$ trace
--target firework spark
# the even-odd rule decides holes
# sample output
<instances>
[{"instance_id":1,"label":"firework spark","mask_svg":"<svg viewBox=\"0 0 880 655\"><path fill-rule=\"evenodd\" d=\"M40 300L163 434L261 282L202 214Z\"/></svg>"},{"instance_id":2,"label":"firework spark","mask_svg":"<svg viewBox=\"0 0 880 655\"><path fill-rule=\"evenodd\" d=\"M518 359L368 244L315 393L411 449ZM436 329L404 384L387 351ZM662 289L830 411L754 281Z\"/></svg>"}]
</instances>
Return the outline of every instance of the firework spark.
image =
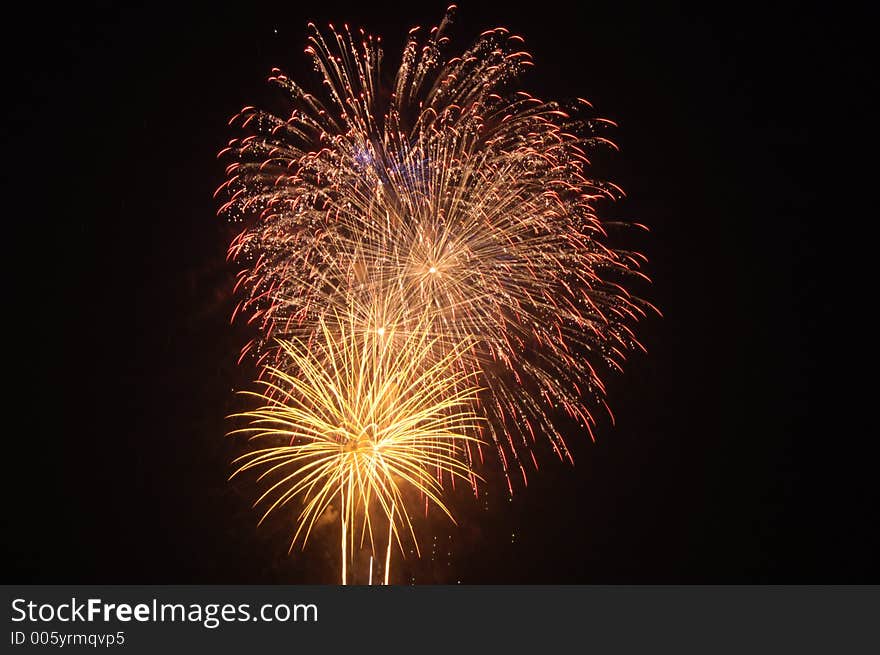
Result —
<instances>
[{"instance_id":1,"label":"firework spark","mask_svg":"<svg viewBox=\"0 0 880 655\"><path fill-rule=\"evenodd\" d=\"M429 330L443 350L465 340L470 346L458 363L465 371L478 373L483 392L479 401L508 478L513 467L527 475L523 463L538 435L546 435L559 457L572 459L557 420L567 414L592 434L596 407L607 409L602 374L621 368L627 352L640 347L632 328L651 306L627 290L631 278L642 278L643 255L610 247L596 203L622 195L619 187L588 175L592 150L615 146L604 134L611 121L583 116L591 108L584 99L567 104L544 102L516 88L517 77L532 64L521 38L502 28L486 31L463 55L446 59L443 53L450 14L425 36L413 29L390 88L382 81L380 40L360 31L330 29L326 36L313 27L306 50L324 83L321 97L309 93L277 69L269 79L289 94L291 110L281 117L248 106L231 121L246 132L222 153L233 158L219 193L226 198L219 213L245 225L228 252L243 265L238 286L245 295L236 310L261 325L261 337L244 348L266 363L277 356L274 337L310 339L326 316L351 312L351 304L369 307L372 297L390 298L395 311L430 315Z\"/></svg>"},{"instance_id":2,"label":"firework spark","mask_svg":"<svg viewBox=\"0 0 880 655\"><path fill-rule=\"evenodd\" d=\"M402 538L408 535L419 548L410 518L408 499L421 496L433 502L446 516L453 517L441 498L442 487L436 471L473 481L473 475L462 456L463 444L474 441L479 421L469 408L478 391L470 384L469 375L454 364L464 351L464 346L445 348L443 357L436 358L437 342L425 328L399 334L396 326L365 330L349 316L331 324L321 319L316 340L309 344L298 340L278 343L288 365L285 371L271 366L261 392L250 392L263 406L237 415L248 420L249 425L233 432L255 439L273 439L282 443L252 451L239 458L234 476L254 468L262 471L258 479L270 484L254 505L266 505L262 519L297 498L302 503L290 549L300 539L304 545L319 518L332 509L338 510L341 522L342 583L346 584L346 567L358 540L375 548L376 515L388 523L387 580L392 538L403 548Z\"/></svg>"}]
</instances>

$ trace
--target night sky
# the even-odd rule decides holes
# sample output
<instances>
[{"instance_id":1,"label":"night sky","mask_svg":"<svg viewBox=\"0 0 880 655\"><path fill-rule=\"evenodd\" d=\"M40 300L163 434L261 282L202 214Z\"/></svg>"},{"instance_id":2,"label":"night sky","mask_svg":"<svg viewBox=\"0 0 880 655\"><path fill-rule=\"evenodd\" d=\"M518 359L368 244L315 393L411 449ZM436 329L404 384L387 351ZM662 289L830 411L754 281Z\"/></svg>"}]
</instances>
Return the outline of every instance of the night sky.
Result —
<instances>
[{"instance_id":1,"label":"night sky","mask_svg":"<svg viewBox=\"0 0 880 655\"><path fill-rule=\"evenodd\" d=\"M870 41L854 34L864 18L802 5L632 5L619 2L534 3L532 10L496 3L462 2L448 52L461 51L483 30L500 24L523 36L537 63L522 86L544 98L585 97L620 127L612 134L622 153L597 161L596 175L620 183L629 197L602 212L650 225L651 235L628 235L625 244L647 253L653 285L643 291L665 314L639 326L648 354L633 356L624 375L609 376L609 400L618 424L599 423L597 444L571 430L575 468L538 449L541 470L509 500L496 483L480 501L461 493L455 499L459 528L437 521L425 526L426 559L401 565L399 582L532 583L880 583L875 434L856 419L868 393L855 371L867 364L873 332L858 306L842 302L872 248L860 242L877 213L855 207L866 190L857 183L867 109L859 98ZM230 325L233 268L224 258L233 229L217 217L212 194L224 177L215 153L235 134L225 124L244 104L283 109L283 97L264 81L273 65L308 85L318 83L303 52L307 22L359 25L384 38L386 71L394 70L408 28L438 23L445 3L327 2L189 9L180 3L137 10L32 8L6 25L3 208L6 260L6 373L4 449L4 581L43 583L288 583L335 581L336 548L317 540L305 553L287 557L287 526L277 521L258 529L249 484L225 482L236 446L224 436L235 394L254 374L234 361L250 334L243 324Z\"/></svg>"}]
</instances>

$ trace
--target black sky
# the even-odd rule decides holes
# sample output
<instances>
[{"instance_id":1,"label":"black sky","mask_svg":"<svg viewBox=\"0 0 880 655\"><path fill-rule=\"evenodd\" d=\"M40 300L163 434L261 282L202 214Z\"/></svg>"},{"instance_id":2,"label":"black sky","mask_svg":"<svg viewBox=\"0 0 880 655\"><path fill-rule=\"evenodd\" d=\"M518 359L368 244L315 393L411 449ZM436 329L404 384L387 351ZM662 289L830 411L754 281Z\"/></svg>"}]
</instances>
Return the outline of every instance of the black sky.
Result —
<instances>
[{"instance_id":1,"label":"black sky","mask_svg":"<svg viewBox=\"0 0 880 655\"><path fill-rule=\"evenodd\" d=\"M653 232L629 241L650 256L651 298L665 315L645 322L640 333L649 351L609 384L617 426L600 425L598 444L573 433L574 468L542 455L542 471L511 501L499 494L479 502L461 497L462 527L433 526L443 556L411 567L417 582L664 583L833 583L879 581L875 431L863 429L855 417L867 394L854 372L869 352L870 330L844 299L871 247L858 241L871 214L858 208L867 111L860 99L870 42L861 34L864 16L801 4L730 4L534 3L529 9L494 3L462 2L450 50L462 49L482 30L501 24L524 36L537 64L523 85L542 97L589 97L600 114L616 120L620 155L602 160L598 175L618 182L629 195L605 214L646 223ZM215 154L233 134L225 123L243 104L276 106L281 99L264 81L273 65L309 82L315 79L302 52L307 22L360 25L384 37L387 69L393 68L409 27L437 24L445 4L346 3L329 0L197 9L151 3L148 8L31 9L7 25L3 179L7 266L7 391L4 465L7 488L5 582L152 583L321 582L333 577L333 555L318 543L303 556L288 559L282 525L257 530L248 487L226 484L232 445L223 437L234 394L250 375L234 363L247 330L230 324L232 268L224 262L230 230L216 215L212 194L224 176Z\"/></svg>"}]
</instances>

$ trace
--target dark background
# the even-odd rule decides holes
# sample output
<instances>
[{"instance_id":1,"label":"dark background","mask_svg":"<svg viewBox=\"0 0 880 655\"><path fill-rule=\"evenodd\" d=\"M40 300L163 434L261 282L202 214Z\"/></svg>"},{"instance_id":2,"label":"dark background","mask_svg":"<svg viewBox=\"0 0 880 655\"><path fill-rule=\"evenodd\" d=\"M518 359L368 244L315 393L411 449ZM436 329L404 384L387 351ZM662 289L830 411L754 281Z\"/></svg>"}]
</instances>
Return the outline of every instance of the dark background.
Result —
<instances>
[{"instance_id":1,"label":"dark background","mask_svg":"<svg viewBox=\"0 0 880 655\"><path fill-rule=\"evenodd\" d=\"M845 301L873 256L864 235L877 214L857 206L870 195L867 108L858 97L871 78L864 16L835 3L836 11L798 3L730 4L532 3L531 8L463 1L449 52L460 51L483 29L501 24L524 36L537 64L523 85L542 97L586 97L621 126L613 135L623 151L596 171L622 185L629 198L604 212L648 224L653 233L630 241L651 257L649 296L665 314L640 326L649 354L633 357L625 375L610 378L610 400L618 425L600 425L598 443L573 433L574 468L541 454L542 470L510 500L495 487L481 500L456 499L460 528L431 523L422 545L433 555L401 565L398 582L529 583L878 583L876 433L855 419L868 397L871 295ZM3 156L7 390L4 394L4 582L139 583L329 582L335 580L336 552L319 539L303 554L287 557L286 527L276 522L257 530L250 486L226 483L233 446L224 436L235 389L246 384L252 372L234 363L248 330L229 323L233 269L224 260L231 229L216 217L212 194L224 176L215 154L234 134L225 123L242 105L278 103L265 78L273 65L306 82L315 81L303 51L306 22L360 25L384 37L387 70L394 70L407 29L440 21L444 3L328 2L191 7L179 3L138 9L33 7L5 22Z\"/></svg>"}]
</instances>

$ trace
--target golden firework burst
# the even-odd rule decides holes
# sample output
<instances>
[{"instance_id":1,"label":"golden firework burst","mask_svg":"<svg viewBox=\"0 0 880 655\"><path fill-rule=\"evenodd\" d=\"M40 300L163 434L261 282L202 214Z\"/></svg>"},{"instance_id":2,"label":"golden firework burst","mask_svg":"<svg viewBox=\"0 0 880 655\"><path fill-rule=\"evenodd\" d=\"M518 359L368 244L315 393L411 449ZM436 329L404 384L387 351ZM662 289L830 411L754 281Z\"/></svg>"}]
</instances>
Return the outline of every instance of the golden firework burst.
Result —
<instances>
[{"instance_id":1,"label":"golden firework burst","mask_svg":"<svg viewBox=\"0 0 880 655\"><path fill-rule=\"evenodd\" d=\"M365 326L353 315L321 321L312 341L279 341L284 367L270 366L258 392L243 392L262 403L258 408L234 415L249 423L230 434L245 434L252 440L274 440L280 443L248 452L237 460L233 477L251 469L260 469L259 480L269 485L254 504L266 506L261 520L298 498L301 506L290 548L300 539L304 547L319 518L332 509L338 510L341 524L342 582L347 582L347 565L356 544L367 540L375 551L377 514L388 524L387 578L392 539L402 547L405 534L418 546L406 501L421 495L453 518L442 498L442 478L437 471L473 482L474 476L462 454L466 443L476 441L479 421L470 408L478 391L471 383L474 376L456 364L467 344L443 347L443 355L437 356L437 340L427 329L403 329L397 325Z\"/></svg>"},{"instance_id":2,"label":"golden firework burst","mask_svg":"<svg viewBox=\"0 0 880 655\"><path fill-rule=\"evenodd\" d=\"M394 297L395 311L432 314L428 330L446 344L469 343L459 365L479 375L482 408L506 474L518 469L525 478L524 456L531 456L533 442L543 434L560 457L572 458L557 421L565 413L592 434L595 408L606 409L603 373L620 369L629 350L640 347L632 327L652 306L633 295L629 282L640 277L644 256L610 245L607 221L599 220L597 204L623 195L619 187L592 176L590 156L599 149L616 147L605 135L614 122L594 116L587 101L545 102L515 87L518 75L532 64L521 38L502 28L485 31L460 57L444 56L450 15L428 33L412 30L391 88L383 89L380 39L344 28L323 33L313 27L306 50L322 80L322 94L311 94L277 69L269 79L290 95L290 113L278 116L249 106L231 121L246 132L220 154L231 156L220 213L245 227L229 248L229 256L244 265L238 283L244 295L237 309L261 326L261 335L244 349L258 353L259 363L272 361L277 351L274 338L311 338L323 318L350 312L352 298Z\"/></svg>"}]
</instances>

